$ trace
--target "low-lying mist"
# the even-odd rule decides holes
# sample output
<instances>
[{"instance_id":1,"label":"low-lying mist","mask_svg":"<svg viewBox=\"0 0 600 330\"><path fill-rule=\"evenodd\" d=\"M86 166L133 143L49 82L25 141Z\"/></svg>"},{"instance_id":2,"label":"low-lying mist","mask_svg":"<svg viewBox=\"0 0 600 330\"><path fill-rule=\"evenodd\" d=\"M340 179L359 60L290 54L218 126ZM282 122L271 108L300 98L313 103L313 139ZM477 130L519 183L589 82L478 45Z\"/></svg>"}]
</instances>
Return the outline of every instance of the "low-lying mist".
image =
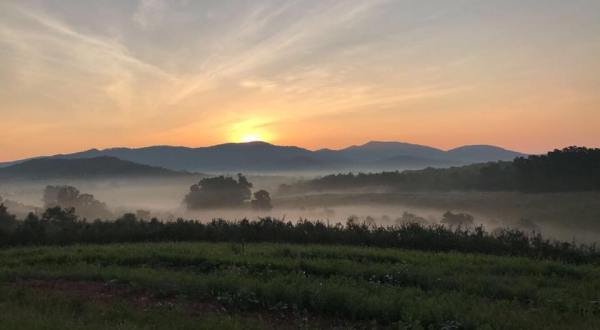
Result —
<instances>
[{"instance_id":1,"label":"low-lying mist","mask_svg":"<svg viewBox=\"0 0 600 330\"><path fill-rule=\"evenodd\" d=\"M255 219L266 216L293 221L304 219L333 223L345 223L350 217L358 222L368 222L380 225L395 225L406 221L412 216L425 223L434 224L442 222L445 211L473 215L473 226L482 225L490 231L496 228L512 227L541 233L546 237L585 243L600 242L600 193L529 194L505 192L491 193L469 192L439 192L393 193L379 190L345 193L340 191L307 195L277 196L277 187L281 184L291 182L297 178L278 176L253 176L248 178L254 183L253 191L264 189L272 193L274 209L267 211L254 210L249 207L227 208L193 211L187 210L182 202L194 181L187 178L82 180L57 180L13 183L0 186L0 194L10 211L21 216L31 211L40 212L44 205L42 199L43 191L47 185L70 185L106 204L116 217L126 213L136 213L144 217L155 217L163 221L171 221L180 218L208 221L219 218L228 220Z\"/></svg>"}]
</instances>

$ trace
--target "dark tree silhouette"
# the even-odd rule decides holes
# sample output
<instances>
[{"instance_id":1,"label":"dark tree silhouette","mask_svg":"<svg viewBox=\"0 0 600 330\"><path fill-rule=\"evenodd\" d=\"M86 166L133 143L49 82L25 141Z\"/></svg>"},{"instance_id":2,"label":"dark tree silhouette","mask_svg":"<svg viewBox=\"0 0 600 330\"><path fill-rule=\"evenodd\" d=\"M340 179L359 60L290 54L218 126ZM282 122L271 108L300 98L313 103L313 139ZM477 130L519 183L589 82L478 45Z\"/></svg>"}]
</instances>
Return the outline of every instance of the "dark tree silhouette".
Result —
<instances>
[{"instance_id":1,"label":"dark tree silhouette","mask_svg":"<svg viewBox=\"0 0 600 330\"><path fill-rule=\"evenodd\" d=\"M65 207L74 207L74 204L76 204L80 193L78 189L74 187L70 186L46 186L44 191L43 200L45 208L50 208L58 206Z\"/></svg>"},{"instance_id":2,"label":"dark tree silhouette","mask_svg":"<svg viewBox=\"0 0 600 330\"><path fill-rule=\"evenodd\" d=\"M17 221L15 215L10 214L4 204L1 204L2 200L0 196L0 241L5 240L11 236L17 226Z\"/></svg>"},{"instance_id":3,"label":"dark tree silhouette","mask_svg":"<svg viewBox=\"0 0 600 330\"><path fill-rule=\"evenodd\" d=\"M268 191L264 190L260 190L254 193L254 198L251 202L252 208L256 210L270 210L273 208L270 195Z\"/></svg>"},{"instance_id":4,"label":"dark tree silhouette","mask_svg":"<svg viewBox=\"0 0 600 330\"><path fill-rule=\"evenodd\" d=\"M105 204L95 199L93 195L89 194L81 194L77 188L70 186L47 186L44 191L43 200L46 208L53 208L57 207L66 208L74 208L76 213L85 218L93 219L98 218L109 218L113 216Z\"/></svg>"},{"instance_id":5,"label":"dark tree silhouette","mask_svg":"<svg viewBox=\"0 0 600 330\"><path fill-rule=\"evenodd\" d=\"M541 235L514 229L498 229L491 233L485 231L484 227L428 225L416 223L405 223L392 226L381 226L364 222L360 224L356 218L349 218L345 225L340 223L332 224L319 221L313 222L306 220L296 222L284 221L268 217L252 221L246 219L233 222L217 219L207 223L194 220L177 219L176 221L140 220L133 214L129 213L113 221L96 220L92 222L79 219L72 209L51 208L42 214L41 218L31 212L25 219L16 220L11 234L0 236L0 247L20 245L31 245L91 243L201 241L238 242L266 242L279 243L351 245L424 250L429 251L455 251L498 255L525 256L536 258L546 258L578 263L587 262L600 263L600 254L595 245L575 244L544 239ZM6 214L6 210L0 206L0 221L12 223L15 218ZM413 215L406 218L417 218Z\"/></svg>"},{"instance_id":6,"label":"dark tree silhouette","mask_svg":"<svg viewBox=\"0 0 600 330\"><path fill-rule=\"evenodd\" d=\"M581 191L600 190L600 149L592 149L572 146L561 150L555 150L545 155L533 156L526 158L517 158L514 162L514 166L516 170L518 189L524 191Z\"/></svg>"},{"instance_id":7,"label":"dark tree silhouette","mask_svg":"<svg viewBox=\"0 0 600 330\"><path fill-rule=\"evenodd\" d=\"M238 207L243 205L243 203L251 198L251 191L252 185L242 174L238 174L237 180L231 177L227 177L223 176L207 178L202 179L198 184L195 184L190 187L190 192L185 196L184 203L191 210L216 208L225 207Z\"/></svg>"},{"instance_id":8,"label":"dark tree silhouette","mask_svg":"<svg viewBox=\"0 0 600 330\"><path fill-rule=\"evenodd\" d=\"M453 190L468 191L511 191L534 192L589 191L600 191L600 149L595 149L580 147L569 147L561 150L555 150L545 155L534 155L526 157L520 157L511 162L495 162L448 168L429 168L421 170L373 173L367 174L362 173L356 174L351 173L331 175L316 179L298 183L294 185L281 185L279 192L283 194L303 193L309 191L315 191L349 189L361 189L371 187L384 187L399 191L449 191Z\"/></svg>"}]
</instances>

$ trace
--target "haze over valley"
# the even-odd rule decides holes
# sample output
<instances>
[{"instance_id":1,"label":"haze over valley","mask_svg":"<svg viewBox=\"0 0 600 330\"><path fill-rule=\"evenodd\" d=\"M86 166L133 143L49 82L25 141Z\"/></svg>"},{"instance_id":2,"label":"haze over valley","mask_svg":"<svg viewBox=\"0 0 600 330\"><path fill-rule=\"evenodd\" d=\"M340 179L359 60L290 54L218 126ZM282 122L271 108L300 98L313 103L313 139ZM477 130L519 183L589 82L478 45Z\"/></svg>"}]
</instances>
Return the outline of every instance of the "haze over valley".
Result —
<instances>
[{"instance_id":1,"label":"haze over valley","mask_svg":"<svg viewBox=\"0 0 600 330\"><path fill-rule=\"evenodd\" d=\"M600 0L0 0L0 330L227 329L376 329L443 330L600 329Z\"/></svg>"},{"instance_id":2,"label":"haze over valley","mask_svg":"<svg viewBox=\"0 0 600 330\"><path fill-rule=\"evenodd\" d=\"M250 142L195 149L163 146L138 149L119 148L37 158L5 164L0 170L0 194L11 211L23 216L30 212L43 212L42 193L47 186L71 186L105 203L115 218L126 213L146 212L148 217L155 217L166 221L187 218L209 221L216 219L240 220L245 218L256 219L266 216L294 221L309 219L343 223L350 218L386 226L403 223L402 216L406 213L417 215L429 224L438 224L446 211L464 212L475 216L472 225L483 225L489 229L512 227L545 233L549 237L595 243L600 237L600 225L596 220L600 215L600 203L597 192L577 188L552 190L530 191L508 186L490 186L486 178L481 187L475 180L491 166L505 167L515 157L528 158L523 154L490 146L471 146L444 151L424 146L390 142L372 142L339 150L325 150L311 151L296 147L281 147L262 142ZM248 172L254 191L263 190L270 192L274 208L266 210L254 210L243 206L225 207L221 206L190 210L182 203L191 185L203 179L221 175L230 176ZM325 171L337 160L345 173L358 170L359 176L378 178L376 173L389 173L390 177L349 185L338 179L327 184L329 178L336 178ZM386 159L397 159L399 167L390 172L386 172ZM394 183L393 174L416 177L405 183ZM307 161L307 157L330 160L326 166ZM364 164L385 166L379 170L362 171ZM577 218L566 223L564 219L572 216L573 212L580 212ZM202 169L202 172L176 170L179 168ZM419 175L426 177L423 182L416 181ZM437 181L433 186L427 174ZM86 214L93 219L97 214ZM217 163L222 171L216 171Z\"/></svg>"}]
</instances>

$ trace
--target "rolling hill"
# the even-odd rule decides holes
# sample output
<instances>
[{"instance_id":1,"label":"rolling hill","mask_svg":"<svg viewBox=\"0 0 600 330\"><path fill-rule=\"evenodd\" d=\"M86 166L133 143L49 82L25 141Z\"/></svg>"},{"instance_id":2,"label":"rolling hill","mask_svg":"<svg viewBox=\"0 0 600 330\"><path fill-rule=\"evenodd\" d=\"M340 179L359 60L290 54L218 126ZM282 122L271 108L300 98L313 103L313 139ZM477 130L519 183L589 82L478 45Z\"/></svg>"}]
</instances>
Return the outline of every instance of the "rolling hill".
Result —
<instances>
[{"instance_id":1,"label":"rolling hill","mask_svg":"<svg viewBox=\"0 0 600 330\"><path fill-rule=\"evenodd\" d=\"M174 177L192 175L191 173L179 172L163 168L140 164L129 161L122 160L114 157L101 156L99 157L66 159L60 158L41 158L29 160L6 167L0 169L0 179L5 180L34 179L45 179L68 178L76 179L99 178L128 178L151 177Z\"/></svg>"},{"instance_id":2,"label":"rolling hill","mask_svg":"<svg viewBox=\"0 0 600 330\"><path fill-rule=\"evenodd\" d=\"M81 159L99 157L113 157L132 162L179 171L224 172L289 172L318 171L323 172L334 171L369 170L414 169L431 166L440 167L469 164L476 162L511 160L523 154L493 146L465 146L448 151L420 145L397 142L385 142L373 141L368 143L337 150L323 149L314 151L294 146L279 146L263 142L237 143L230 143L206 147L194 148L170 146L155 146L140 148L114 148L101 150L93 149L77 153L52 156L48 158L73 159Z\"/></svg>"},{"instance_id":3,"label":"rolling hill","mask_svg":"<svg viewBox=\"0 0 600 330\"><path fill-rule=\"evenodd\" d=\"M457 159L461 159L467 162L479 163L480 162L486 162L492 160L501 160L505 161L512 160L516 157L515 152L498 147L494 146L486 145L473 145L469 146L464 146L449 150L447 153L451 158ZM522 155L516 155L519 156L524 156Z\"/></svg>"}]
</instances>

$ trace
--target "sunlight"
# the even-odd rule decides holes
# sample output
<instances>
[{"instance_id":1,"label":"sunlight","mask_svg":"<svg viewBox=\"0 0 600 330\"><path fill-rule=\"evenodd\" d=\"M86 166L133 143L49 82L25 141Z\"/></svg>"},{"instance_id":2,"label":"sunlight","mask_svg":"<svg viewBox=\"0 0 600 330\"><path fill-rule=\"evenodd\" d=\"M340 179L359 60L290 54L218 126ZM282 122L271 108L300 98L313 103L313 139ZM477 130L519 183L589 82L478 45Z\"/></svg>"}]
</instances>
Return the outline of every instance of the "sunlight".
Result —
<instances>
[{"instance_id":1,"label":"sunlight","mask_svg":"<svg viewBox=\"0 0 600 330\"><path fill-rule=\"evenodd\" d=\"M257 142L255 141L271 142L273 139L273 132L269 130L265 127L265 123L269 123L265 119L259 118L251 118L243 121L237 122L231 125L229 129L229 140L235 142L240 143Z\"/></svg>"},{"instance_id":2,"label":"sunlight","mask_svg":"<svg viewBox=\"0 0 600 330\"><path fill-rule=\"evenodd\" d=\"M259 134L250 134L246 135L243 135L239 141L245 143L258 141L263 141L263 140Z\"/></svg>"}]
</instances>

